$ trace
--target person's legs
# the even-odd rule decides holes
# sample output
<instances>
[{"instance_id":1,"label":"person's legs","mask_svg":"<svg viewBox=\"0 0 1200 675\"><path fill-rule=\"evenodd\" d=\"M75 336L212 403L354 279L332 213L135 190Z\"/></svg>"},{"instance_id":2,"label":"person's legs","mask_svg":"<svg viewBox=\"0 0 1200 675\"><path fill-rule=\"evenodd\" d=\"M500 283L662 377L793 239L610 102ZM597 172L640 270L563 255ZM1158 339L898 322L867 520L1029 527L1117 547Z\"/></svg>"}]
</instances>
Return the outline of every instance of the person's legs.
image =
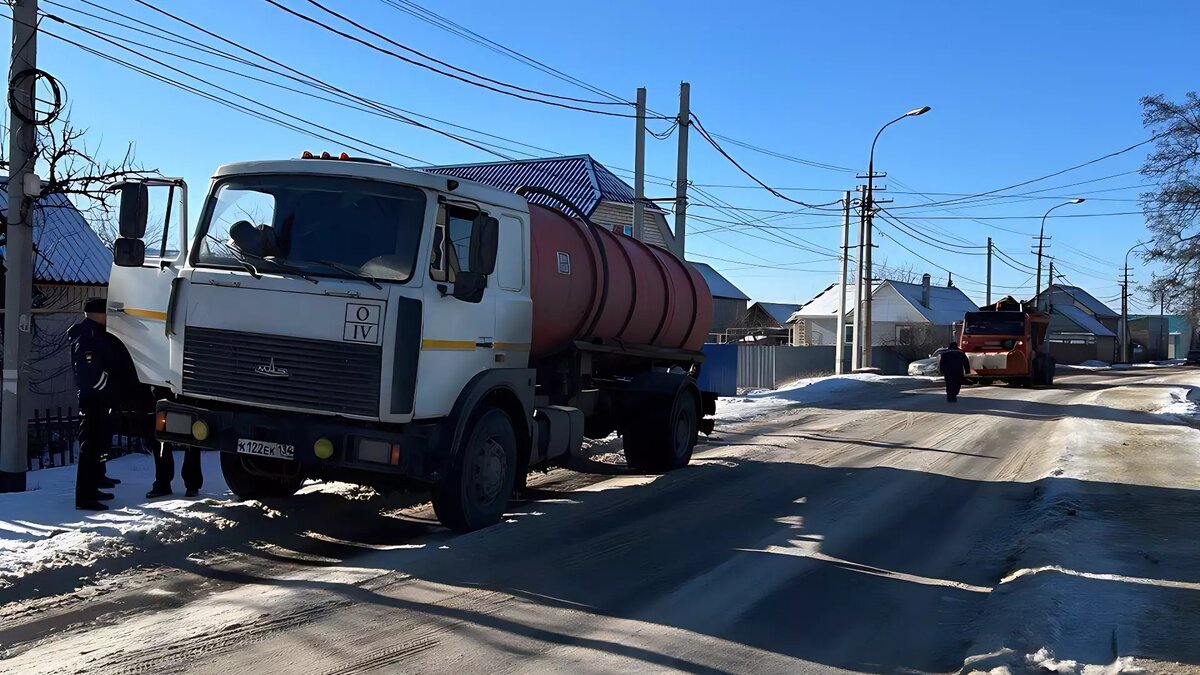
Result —
<instances>
[{"instance_id":1,"label":"person's legs","mask_svg":"<svg viewBox=\"0 0 1200 675\"><path fill-rule=\"evenodd\" d=\"M201 462L200 449L189 447L184 450L184 459L182 469L182 478L186 489L189 494L198 492L203 487L203 477L201 467Z\"/></svg>"},{"instance_id":2,"label":"person's legs","mask_svg":"<svg viewBox=\"0 0 1200 675\"><path fill-rule=\"evenodd\" d=\"M171 485L174 477L174 462L172 445L160 443L154 451L155 473L155 479L151 489L147 494L148 498L168 495L172 493Z\"/></svg>"},{"instance_id":3,"label":"person's legs","mask_svg":"<svg viewBox=\"0 0 1200 675\"><path fill-rule=\"evenodd\" d=\"M947 397L950 402L956 402L957 398L962 386L962 381L959 379L947 380Z\"/></svg>"},{"instance_id":4,"label":"person's legs","mask_svg":"<svg viewBox=\"0 0 1200 675\"><path fill-rule=\"evenodd\" d=\"M112 443L107 420L107 410L102 410L97 406L83 405L81 409L81 422L78 437L80 447L77 465L76 494L76 508L83 508L101 510L105 508L98 500L100 494L97 482L101 468L100 460L104 451L105 438L108 434L108 443Z\"/></svg>"}]
</instances>

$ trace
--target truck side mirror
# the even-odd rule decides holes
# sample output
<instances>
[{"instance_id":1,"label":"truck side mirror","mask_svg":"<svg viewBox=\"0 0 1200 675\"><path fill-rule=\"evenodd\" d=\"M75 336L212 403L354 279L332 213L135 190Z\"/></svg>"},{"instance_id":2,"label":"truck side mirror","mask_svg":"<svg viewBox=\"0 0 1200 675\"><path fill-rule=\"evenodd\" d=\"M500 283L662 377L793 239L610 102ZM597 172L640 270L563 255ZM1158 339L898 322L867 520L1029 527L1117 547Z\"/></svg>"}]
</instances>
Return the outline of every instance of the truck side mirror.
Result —
<instances>
[{"instance_id":1,"label":"truck side mirror","mask_svg":"<svg viewBox=\"0 0 1200 675\"><path fill-rule=\"evenodd\" d=\"M140 267L144 264L145 258L145 244L141 239L137 238L122 237L115 240L113 252L114 264L119 267Z\"/></svg>"},{"instance_id":2,"label":"truck side mirror","mask_svg":"<svg viewBox=\"0 0 1200 675\"><path fill-rule=\"evenodd\" d=\"M485 214L481 214L474 219L471 233L470 248L470 270L486 276L492 274L495 270L498 248L498 220Z\"/></svg>"},{"instance_id":3,"label":"truck side mirror","mask_svg":"<svg viewBox=\"0 0 1200 675\"><path fill-rule=\"evenodd\" d=\"M479 303L482 299L487 283L487 276L474 270L470 271L459 271L454 279L453 296L460 301L475 303Z\"/></svg>"},{"instance_id":4,"label":"truck side mirror","mask_svg":"<svg viewBox=\"0 0 1200 675\"><path fill-rule=\"evenodd\" d=\"M148 189L145 183L123 183L118 188L120 192L119 231L120 235L125 238L140 239L145 236L148 217Z\"/></svg>"}]
</instances>

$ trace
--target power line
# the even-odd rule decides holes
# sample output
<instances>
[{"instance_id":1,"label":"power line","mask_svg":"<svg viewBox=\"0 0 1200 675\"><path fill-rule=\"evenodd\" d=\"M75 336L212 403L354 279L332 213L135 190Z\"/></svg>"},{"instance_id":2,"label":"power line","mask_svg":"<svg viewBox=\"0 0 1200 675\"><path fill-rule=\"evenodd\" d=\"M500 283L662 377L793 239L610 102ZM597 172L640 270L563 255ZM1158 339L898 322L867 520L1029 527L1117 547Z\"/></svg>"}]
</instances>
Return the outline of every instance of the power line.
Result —
<instances>
[{"instance_id":1,"label":"power line","mask_svg":"<svg viewBox=\"0 0 1200 675\"><path fill-rule=\"evenodd\" d=\"M275 0L263 0L269 4L301 20L386 55L455 80L497 93L531 102L598 115L622 118L636 118L633 114L595 110L572 104L538 98L473 80L463 76L444 71L368 41L336 28L315 18L286 6ZM325 11L356 27L361 30L400 48L410 51L415 51L338 13L318 5ZM134 0L146 5L146 0ZM483 78L472 73L472 77ZM514 89L514 85L503 85ZM314 0L308 1L317 4Z\"/></svg>"}]
</instances>

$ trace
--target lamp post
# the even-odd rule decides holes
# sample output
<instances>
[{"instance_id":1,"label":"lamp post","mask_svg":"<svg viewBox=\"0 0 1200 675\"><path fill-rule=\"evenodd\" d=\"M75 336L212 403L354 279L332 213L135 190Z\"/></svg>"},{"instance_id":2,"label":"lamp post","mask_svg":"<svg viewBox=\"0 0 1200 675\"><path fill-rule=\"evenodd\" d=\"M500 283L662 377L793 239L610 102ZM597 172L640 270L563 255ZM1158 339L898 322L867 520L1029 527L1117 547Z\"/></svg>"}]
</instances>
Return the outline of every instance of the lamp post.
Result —
<instances>
[{"instance_id":1,"label":"lamp post","mask_svg":"<svg viewBox=\"0 0 1200 675\"><path fill-rule=\"evenodd\" d=\"M1039 298L1042 288L1042 265L1044 238L1044 229L1046 219L1053 210L1063 206L1082 203L1086 200L1082 198L1073 198L1065 202L1055 205L1046 211L1041 220L1041 226L1039 230L1038 242L1037 265L1037 277L1035 299L1035 307L1040 306L1040 302Z\"/></svg>"},{"instance_id":2,"label":"lamp post","mask_svg":"<svg viewBox=\"0 0 1200 675\"><path fill-rule=\"evenodd\" d=\"M871 362L873 338L872 323L873 277L872 259L873 219L873 179L875 174L873 164L875 147L883 131L893 124L906 118L919 116L931 111L930 106L923 106L907 112L883 125L874 137L870 149L866 192L863 207L863 215L865 236L863 258L860 265L864 278L863 291L858 300L861 311L856 313L858 319L862 320L864 337L861 344L862 352L860 362L863 367L871 367Z\"/></svg>"},{"instance_id":3,"label":"lamp post","mask_svg":"<svg viewBox=\"0 0 1200 675\"><path fill-rule=\"evenodd\" d=\"M1128 306L1128 296L1129 270L1128 259L1130 254L1135 250L1152 242L1149 241L1143 241L1135 244L1125 253L1123 272L1121 318L1119 335L1120 343L1120 351L1119 355L1122 363L1129 363Z\"/></svg>"}]
</instances>

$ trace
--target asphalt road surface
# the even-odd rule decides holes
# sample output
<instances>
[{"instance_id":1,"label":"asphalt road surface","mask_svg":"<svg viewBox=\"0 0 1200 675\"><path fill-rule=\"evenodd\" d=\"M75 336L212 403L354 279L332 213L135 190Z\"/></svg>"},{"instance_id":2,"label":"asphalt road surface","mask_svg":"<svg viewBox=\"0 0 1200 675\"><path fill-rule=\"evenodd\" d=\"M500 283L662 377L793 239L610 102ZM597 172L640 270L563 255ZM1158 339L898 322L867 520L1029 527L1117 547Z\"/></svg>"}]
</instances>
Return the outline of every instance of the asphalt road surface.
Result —
<instances>
[{"instance_id":1,"label":"asphalt road surface","mask_svg":"<svg viewBox=\"0 0 1200 675\"><path fill-rule=\"evenodd\" d=\"M1183 673L1200 662L1200 607L1197 474L1181 475L1182 452L1197 456L1195 428L1150 412L1166 388L1194 376L1180 370L1065 376L1054 389L968 388L953 406L935 388L876 387L860 400L832 399L718 430L686 470L659 477L584 475L559 470L536 478L534 498L514 504L508 521L484 531L456 536L433 525L429 512L380 497L356 501L313 495L282 506L279 519L253 533L254 541L169 552L40 608L11 612L0 628L3 672L102 673L595 672L650 671L785 673L959 671L967 660L985 669L1049 646L1059 658L1104 664L1129 654Z\"/></svg>"}]
</instances>

